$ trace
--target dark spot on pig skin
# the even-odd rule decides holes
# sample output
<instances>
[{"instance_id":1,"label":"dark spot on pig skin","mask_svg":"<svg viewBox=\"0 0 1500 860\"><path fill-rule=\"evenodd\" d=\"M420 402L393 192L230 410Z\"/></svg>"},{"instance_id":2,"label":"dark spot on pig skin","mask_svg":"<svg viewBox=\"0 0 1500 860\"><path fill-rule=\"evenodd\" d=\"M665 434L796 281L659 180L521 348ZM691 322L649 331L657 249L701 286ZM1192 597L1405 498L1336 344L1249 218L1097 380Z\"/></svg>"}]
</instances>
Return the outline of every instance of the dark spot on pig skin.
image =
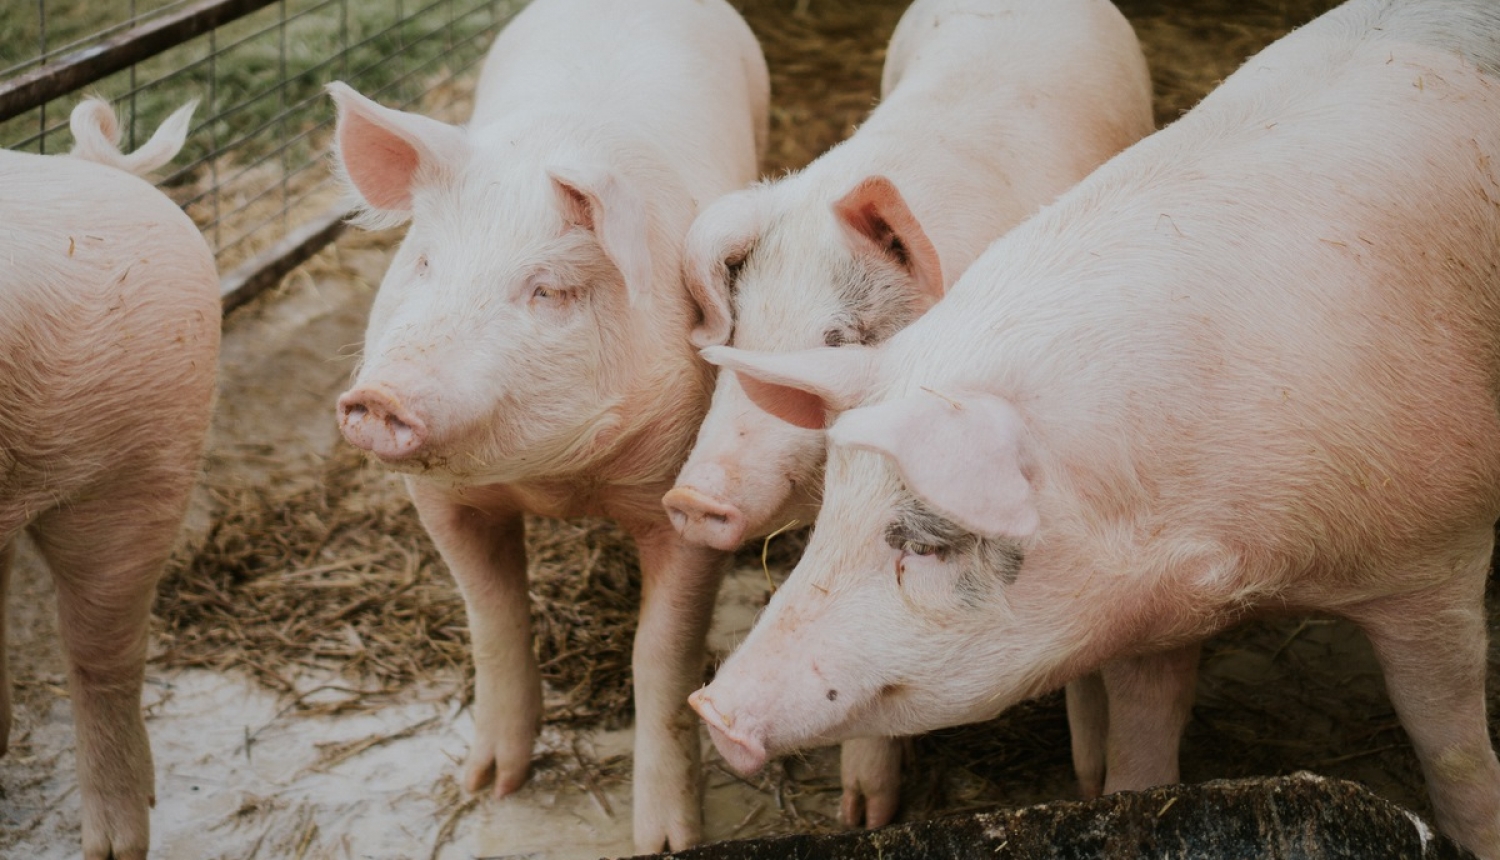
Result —
<instances>
[{"instance_id":1,"label":"dark spot on pig skin","mask_svg":"<svg viewBox=\"0 0 1500 860\"><path fill-rule=\"evenodd\" d=\"M1024 552L1019 544L1010 540L980 538L932 510L908 492L897 504L895 519L887 525L885 536L888 545L898 550L909 544L919 544L935 548L940 558L956 560L962 570L958 585L969 597L978 598L987 588L989 582L997 578L1006 586L1014 582L1024 561Z\"/></svg>"},{"instance_id":2,"label":"dark spot on pig skin","mask_svg":"<svg viewBox=\"0 0 1500 860\"><path fill-rule=\"evenodd\" d=\"M836 689L831 689L827 691L827 699L830 701L834 701L837 699L838 693Z\"/></svg>"}]
</instances>

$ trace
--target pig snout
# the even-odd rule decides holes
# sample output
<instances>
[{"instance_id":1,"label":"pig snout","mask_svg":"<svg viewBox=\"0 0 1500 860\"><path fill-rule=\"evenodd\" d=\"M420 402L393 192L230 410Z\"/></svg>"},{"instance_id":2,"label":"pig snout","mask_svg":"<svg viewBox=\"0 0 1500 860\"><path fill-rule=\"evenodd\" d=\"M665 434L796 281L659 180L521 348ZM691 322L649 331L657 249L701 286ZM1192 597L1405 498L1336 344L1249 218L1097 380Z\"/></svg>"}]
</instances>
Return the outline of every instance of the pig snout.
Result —
<instances>
[{"instance_id":1,"label":"pig snout","mask_svg":"<svg viewBox=\"0 0 1500 860\"><path fill-rule=\"evenodd\" d=\"M753 734L736 728L732 717L720 712L701 688L689 696L689 703L709 728L711 739L720 754L731 767L747 776L756 773L766 764L768 757L764 742Z\"/></svg>"},{"instance_id":2,"label":"pig snout","mask_svg":"<svg viewBox=\"0 0 1500 860\"><path fill-rule=\"evenodd\" d=\"M413 410L403 405L398 397L380 387L361 386L344 393L338 400L337 407L341 432L350 443L383 459L397 460L409 457L421 449L427 440L426 424Z\"/></svg>"},{"instance_id":3,"label":"pig snout","mask_svg":"<svg viewBox=\"0 0 1500 860\"><path fill-rule=\"evenodd\" d=\"M746 518L738 507L694 486L680 483L663 497L663 504L675 529L686 541L725 551L736 550L746 537Z\"/></svg>"}]
</instances>

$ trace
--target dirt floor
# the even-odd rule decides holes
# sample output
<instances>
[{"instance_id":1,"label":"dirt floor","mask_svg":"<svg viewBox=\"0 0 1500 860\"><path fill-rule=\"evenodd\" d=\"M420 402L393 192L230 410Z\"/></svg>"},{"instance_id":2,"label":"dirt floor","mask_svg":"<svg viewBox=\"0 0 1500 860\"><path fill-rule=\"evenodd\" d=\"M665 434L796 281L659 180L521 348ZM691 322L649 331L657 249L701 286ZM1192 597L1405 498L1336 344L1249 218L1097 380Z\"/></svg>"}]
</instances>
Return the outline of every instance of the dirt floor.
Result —
<instances>
[{"instance_id":1,"label":"dirt floor","mask_svg":"<svg viewBox=\"0 0 1500 860\"><path fill-rule=\"evenodd\" d=\"M185 549L162 584L145 703L157 766L154 858L579 858L629 854L629 651L635 597L631 549L607 525L532 523L533 597L548 694L533 782L503 802L465 796L454 781L471 732L465 626L461 605L394 479L361 465L338 441L331 405L351 373L367 310L397 235L352 234L291 276L282 288L227 321L215 433ZM1364 640L1341 622L1288 619L1244 628L1210 643L1182 759L1185 780L1310 770L1361 780L1386 797L1429 814L1419 772ZM905 4L851 0L747 0L740 5L764 42L774 77L773 136L766 173L800 166L848 133L874 102L884 42ZM76 857L79 813L72 758L71 714L55 635L51 583L24 545L8 610L17 707L11 750L0 766L0 858ZM913 739L905 783L905 818L993 804L1017 805L1073 796L1061 696L1054 694L987 723ZM1255 50L1332 3L1266 0L1123 1L1153 64L1159 124L1171 121ZM707 809L709 838L832 829L838 801L836 752L824 750L778 763L748 782L727 771L709 749ZM795 559L798 536L779 538L763 569L758 548L743 553L721 596L712 645L726 654Z\"/></svg>"}]
</instances>

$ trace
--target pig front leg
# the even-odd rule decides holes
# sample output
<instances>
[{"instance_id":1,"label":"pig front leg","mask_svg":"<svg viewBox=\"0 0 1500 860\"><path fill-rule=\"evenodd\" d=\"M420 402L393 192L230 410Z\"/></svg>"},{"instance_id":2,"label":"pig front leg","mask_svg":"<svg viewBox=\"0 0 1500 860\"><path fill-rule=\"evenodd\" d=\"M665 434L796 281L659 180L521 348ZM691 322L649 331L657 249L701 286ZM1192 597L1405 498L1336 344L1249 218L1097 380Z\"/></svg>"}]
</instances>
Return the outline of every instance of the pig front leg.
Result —
<instances>
[{"instance_id":1,"label":"pig front leg","mask_svg":"<svg viewBox=\"0 0 1500 860\"><path fill-rule=\"evenodd\" d=\"M155 499L109 497L73 503L41 515L30 530L56 581L59 631L66 653L75 724L76 756L82 811L83 854L86 860L145 860L149 844L149 809L155 801L153 765L141 708L150 609L157 580L176 537L182 507ZM143 477L141 482L155 489L162 484Z\"/></svg>"},{"instance_id":2,"label":"pig front leg","mask_svg":"<svg viewBox=\"0 0 1500 860\"><path fill-rule=\"evenodd\" d=\"M900 781L904 742L901 738L873 737L851 739L841 745L841 778L842 790L840 820L845 826L875 828L884 826L894 820L900 801Z\"/></svg>"},{"instance_id":3,"label":"pig front leg","mask_svg":"<svg viewBox=\"0 0 1500 860\"><path fill-rule=\"evenodd\" d=\"M1189 720L1195 696L1200 645L1195 643L1177 649L1114 660L1102 666L1100 673L1107 702L1107 725L1104 793L1140 790L1179 782L1179 743Z\"/></svg>"},{"instance_id":4,"label":"pig front leg","mask_svg":"<svg viewBox=\"0 0 1500 860\"><path fill-rule=\"evenodd\" d=\"M666 522L636 533L643 576L640 622L632 653L636 712L636 739L633 782L633 840L638 854L685 849L702 840L702 826L699 720L687 704L688 695L702 684L706 639L727 553L685 543Z\"/></svg>"},{"instance_id":5,"label":"pig front leg","mask_svg":"<svg viewBox=\"0 0 1500 860\"><path fill-rule=\"evenodd\" d=\"M542 709L541 677L533 649L524 539L524 518L518 510L482 510L462 503L442 490L411 481L408 485L421 518L456 581L465 602L475 671L474 739L463 769L462 783L466 791L477 792L491 785L496 798L511 794L526 782Z\"/></svg>"},{"instance_id":6,"label":"pig front leg","mask_svg":"<svg viewBox=\"0 0 1500 860\"><path fill-rule=\"evenodd\" d=\"M1483 860L1500 860L1500 769L1487 730L1485 691L1487 656L1487 635L1483 596L1493 545L1493 533L1488 526L1474 541L1479 546L1456 564L1451 554L1436 559L1423 579L1449 578L1422 591L1373 600L1347 613L1369 636L1385 677L1391 700L1419 758L1434 806L1438 828Z\"/></svg>"},{"instance_id":7,"label":"pig front leg","mask_svg":"<svg viewBox=\"0 0 1500 860\"><path fill-rule=\"evenodd\" d=\"M1065 703L1070 732L1072 755L1080 796L1085 799L1095 799L1104 791L1109 722L1108 702L1102 674L1096 671L1069 682L1065 689Z\"/></svg>"},{"instance_id":8,"label":"pig front leg","mask_svg":"<svg viewBox=\"0 0 1500 860\"><path fill-rule=\"evenodd\" d=\"M1179 752L1181 736L1190 717L1194 699L1200 647L1197 643L1174 650L1116 660L1067 684L1066 701L1075 772L1082 798L1091 799L1105 793L1143 789L1179 782Z\"/></svg>"}]
</instances>

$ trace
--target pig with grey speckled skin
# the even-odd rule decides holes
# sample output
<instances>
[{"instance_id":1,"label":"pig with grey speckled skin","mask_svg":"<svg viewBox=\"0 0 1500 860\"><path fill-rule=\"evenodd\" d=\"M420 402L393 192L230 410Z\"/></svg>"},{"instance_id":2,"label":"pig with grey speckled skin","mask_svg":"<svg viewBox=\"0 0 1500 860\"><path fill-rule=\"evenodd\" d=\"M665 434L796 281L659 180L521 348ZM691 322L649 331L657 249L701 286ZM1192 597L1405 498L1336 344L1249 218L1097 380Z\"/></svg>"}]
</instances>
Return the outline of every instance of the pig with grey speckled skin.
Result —
<instances>
[{"instance_id":1,"label":"pig with grey speckled skin","mask_svg":"<svg viewBox=\"0 0 1500 860\"><path fill-rule=\"evenodd\" d=\"M883 101L852 136L795 174L729 194L698 217L688 237L685 276L702 318L692 334L695 344L783 352L821 346L878 345L943 297L986 246L1153 128L1150 77L1132 26L1108 0L918 0L905 11L891 39L882 80ZM732 373L717 379L713 402L675 487L663 500L676 528L690 541L728 550L750 537L815 519L825 444L823 431L786 424L756 408ZM1165 726L1161 750L1148 753L1143 728L1128 718L1129 703L1115 696L1110 721L1099 684L1090 679L1068 687L1076 766L1084 794L1176 780L1176 742L1181 726ZM896 815L900 793L901 746L889 738L859 738L842 749L842 822L881 827ZM1105 781L1106 749L1116 752ZM1107 739L1109 731L1126 732L1126 741Z\"/></svg>"},{"instance_id":2,"label":"pig with grey speckled skin","mask_svg":"<svg viewBox=\"0 0 1500 860\"><path fill-rule=\"evenodd\" d=\"M989 249L940 303L883 345L776 354L713 347L704 354L736 373L756 403L805 427L832 420L823 511L804 557L741 646L692 702L735 767L755 769L770 755L853 736L916 731L979 720L1112 661L1191 644L1259 611L1327 612L1353 620L1371 639L1396 710L1423 766L1440 828L1485 860L1500 859L1500 773L1485 715L1486 618L1483 603L1500 500L1500 8L1492 0L1352 0L1262 51L1182 119L1126 151Z\"/></svg>"}]
</instances>

